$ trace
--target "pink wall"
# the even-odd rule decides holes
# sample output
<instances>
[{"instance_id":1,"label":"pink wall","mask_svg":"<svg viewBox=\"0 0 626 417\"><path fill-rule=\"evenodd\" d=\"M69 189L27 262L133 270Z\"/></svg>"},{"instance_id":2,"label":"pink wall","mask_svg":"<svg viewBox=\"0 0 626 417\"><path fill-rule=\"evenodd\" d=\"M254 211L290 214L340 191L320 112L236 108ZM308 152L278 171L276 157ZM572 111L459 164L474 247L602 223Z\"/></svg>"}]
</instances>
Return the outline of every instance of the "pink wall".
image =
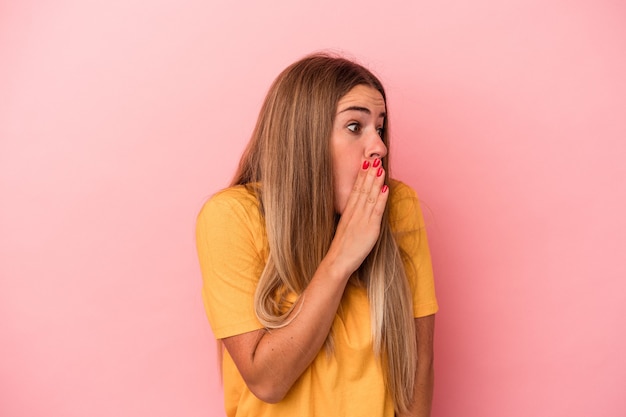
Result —
<instances>
[{"instance_id":1,"label":"pink wall","mask_svg":"<svg viewBox=\"0 0 626 417\"><path fill-rule=\"evenodd\" d=\"M310 51L326 48L348 51L381 75L389 90L396 176L416 187L425 202L441 308L437 324L437 386L433 417L616 416L626 415L626 332L626 277L624 232L626 228L626 6L617 1L450 1L428 2L333 1L252 3L191 1L2 2L0 12L0 416L223 416L214 345L201 305L193 235L195 215L205 197L226 184L251 131L265 91L280 69Z\"/></svg>"}]
</instances>

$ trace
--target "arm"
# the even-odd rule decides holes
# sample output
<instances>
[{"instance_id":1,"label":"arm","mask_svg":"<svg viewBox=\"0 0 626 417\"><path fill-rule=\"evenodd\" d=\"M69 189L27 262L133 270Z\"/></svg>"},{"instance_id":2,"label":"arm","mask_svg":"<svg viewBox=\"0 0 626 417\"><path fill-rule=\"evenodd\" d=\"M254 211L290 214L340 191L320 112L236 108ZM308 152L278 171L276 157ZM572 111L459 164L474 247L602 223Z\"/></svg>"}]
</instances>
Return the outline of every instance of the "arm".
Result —
<instances>
[{"instance_id":1,"label":"arm","mask_svg":"<svg viewBox=\"0 0 626 417\"><path fill-rule=\"evenodd\" d=\"M412 405L408 413L404 414L398 417L429 417L431 411L434 383L434 371L433 364L434 360L433 347L433 343L435 315L431 315L426 317L416 318L415 322L418 360L416 373L414 397Z\"/></svg>"},{"instance_id":2,"label":"arm","mask_svg":"<svg viewBox=\"0 0 626 417\"><path fill-rule=\"evenodd\" d=\"M385 175L377 176L375 167L360 170L354 189L346 205L330 248L295 307L293 320L285 327L269 330L258 330L225 338L223 342L248 387L259 399L271 403L279 402L316 356L327 338L349 277L355 271L372 249L379 235L381 222L389 192L381 192Z\"/></svg>"}]
</instances>

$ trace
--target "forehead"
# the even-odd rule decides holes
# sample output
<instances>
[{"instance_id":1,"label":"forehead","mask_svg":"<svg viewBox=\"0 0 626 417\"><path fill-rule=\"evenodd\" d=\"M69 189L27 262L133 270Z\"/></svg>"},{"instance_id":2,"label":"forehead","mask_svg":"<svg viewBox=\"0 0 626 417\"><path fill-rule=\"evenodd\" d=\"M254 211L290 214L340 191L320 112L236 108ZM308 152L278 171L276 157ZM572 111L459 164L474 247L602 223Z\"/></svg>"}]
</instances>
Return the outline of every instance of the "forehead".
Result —
<instances>
[{"instance_id":1,"label":"forehead","mask_svg":"<svg viewBox=\"0 0 626 417\"><path fill-rule=\"evenodd\" d=\"M365 107L375 114L384 113L386 106L382 94L374 88L366 85L358 85L354 87L339 100L337 108L338 112L351 107Z\"/></svg>"}]
</instances>

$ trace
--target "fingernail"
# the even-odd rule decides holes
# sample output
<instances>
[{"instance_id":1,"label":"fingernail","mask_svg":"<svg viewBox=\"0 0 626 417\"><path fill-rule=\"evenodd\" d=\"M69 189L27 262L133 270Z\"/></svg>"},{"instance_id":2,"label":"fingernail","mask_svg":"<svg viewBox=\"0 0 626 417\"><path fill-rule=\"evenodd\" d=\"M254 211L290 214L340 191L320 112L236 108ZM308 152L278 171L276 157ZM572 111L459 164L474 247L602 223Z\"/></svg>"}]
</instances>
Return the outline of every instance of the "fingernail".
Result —
<instances>
[{"instance_id":1,"label":"fingernail","mask_svg":"<svg viewBox=\"0 0 626 417\"><path fill-rule=\"evenodd\" d=\"M381 167L379 167L376 175L379 177L381 176L383 172L383 168Z\"/></svg>"},{"instance_id":2,"label":"fingernail","mask_svg":"<svg viewBox=\"0 0 626 417\"><path fill-rule=\"evenodd\" d=\"M378 167L380 164L381 160L377 158L376 158L373 163L373 167Z\"/></svg>"},{"instance_id":3,"label":"fingernail","mask_svg":"<svg viewBox=\"0 0 626 417\"><path fill-rule=\"evenodd\" d=\"M362 167L364 170L369 168L369 161L365 160L367 161L364 161Z\"/></svg>"},{"instance_id":4,"label":"fingernail","mask_svg":"<svg viewBox=\"0 0 626 417\"><path fill-rule=\"evenodd\" d=\"M388 190L388 186L386 185L387 184L383 185L381 192L384 193Z\"/></svg>"}]
</instances>

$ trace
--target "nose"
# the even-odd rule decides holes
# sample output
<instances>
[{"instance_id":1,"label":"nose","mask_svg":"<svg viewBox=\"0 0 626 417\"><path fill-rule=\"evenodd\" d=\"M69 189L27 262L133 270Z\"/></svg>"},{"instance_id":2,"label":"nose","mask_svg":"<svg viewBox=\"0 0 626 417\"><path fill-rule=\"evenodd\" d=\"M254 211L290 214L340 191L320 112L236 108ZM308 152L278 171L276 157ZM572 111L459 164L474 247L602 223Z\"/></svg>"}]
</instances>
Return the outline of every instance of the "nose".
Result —
<instances>
[{"instance_id":1,"label":"nose","mask_svg":"<svg viewBox=\"0 0 626 417\"><path fill-rule=\"evenodd\" d=\"M376 132L372 137L371 140L366 149L366 158L377 158L381 159L387 155L387 148L382 139Z\"/></svg>"}]
</instances>

